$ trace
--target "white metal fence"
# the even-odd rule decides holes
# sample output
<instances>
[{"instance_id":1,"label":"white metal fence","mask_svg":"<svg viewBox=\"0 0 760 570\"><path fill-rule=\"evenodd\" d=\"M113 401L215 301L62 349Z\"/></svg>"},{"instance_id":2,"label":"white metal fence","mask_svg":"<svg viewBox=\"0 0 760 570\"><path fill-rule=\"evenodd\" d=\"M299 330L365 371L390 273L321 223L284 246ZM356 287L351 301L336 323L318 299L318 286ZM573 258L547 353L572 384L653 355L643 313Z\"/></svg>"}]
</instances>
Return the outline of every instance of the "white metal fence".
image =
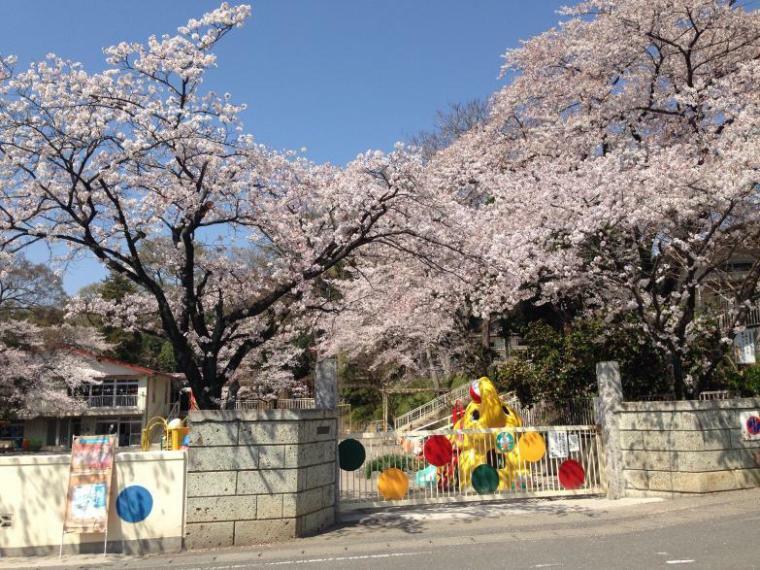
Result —
<instances>
[{"instance_id":1,"label":"white metal fence","mask_svg":"<svg viewBox=\"0 0 760 570\"><path fill-rule=\"evenodd\" d=\"M703 391L699 393L698 399L702 401L715 400L726 400L732 398L733 394L728 390L716 390L712 391Z\"/></svg>"},{"instance_id":2,"label":"white metal fence","mask_svg":"<svg viewBox=\"0 0 760 570\"><path fill-rule=\"evenodd\" d=\"M232 402L235 410L257 410L280 409L311 409L315 408L315 398L299 398L297 399L288 399L266 400L259 399L239 400Z\"/></svg>"},{"instance_id":3,"label":"white metal fence","mask_svg":"<svg viewBox=\"0 0 760 570\"><path fill-rule=\"evenodd\" d=\"M600 467L600 444L595 427L588 425L569 425L522 428L503 428L483 430L454 430L450 429L409 433L388 432L351 434L345 438L357 440L364 448L366 457L362 465L354 471L340 470L339 479L340 510L348 510L383 506L444 502L462 502L521 497L553 496L601 493L604 489ZM496 439L505 431L510 432L518 450L521 438L532 432L539 434L545 443L545 452L534 462L520 460L516 455L499 451ZM473 486L473 461L478 458L494 467L501 478L496 491L480 494ZM379 488L381 473L390 468L396 468L407 475L408 488L401 498L385 499ZM431 466L423 452L427 440L434 436L443 436L452 443L452 456L450 462L441 467ZM569 470L575 484L565 486L560 479L561 470L567 475ZM582 481L577 480L582 471Z\"/></svg>"},{"instance_id":4,"label":"white metal fence","mask_svg":"<svg viewBox=\"0 0 760 570\"><path fill-rule=\"evenodd\" d=\"M506 402L523 418L523 424L527 426L537 426L580 425L592 425L596 423L594 398L585 398L561 402L538 402L529 407L523 407L516 398Z\"/></svg>"}]
</instances>

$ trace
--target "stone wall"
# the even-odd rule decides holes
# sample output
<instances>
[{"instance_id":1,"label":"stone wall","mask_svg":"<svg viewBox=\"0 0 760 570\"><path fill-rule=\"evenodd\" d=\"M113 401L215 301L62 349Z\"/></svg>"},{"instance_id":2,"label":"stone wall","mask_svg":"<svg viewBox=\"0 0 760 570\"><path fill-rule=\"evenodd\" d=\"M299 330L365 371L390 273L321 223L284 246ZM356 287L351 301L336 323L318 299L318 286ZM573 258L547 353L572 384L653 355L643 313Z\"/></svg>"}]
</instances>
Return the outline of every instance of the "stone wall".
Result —
<instances>
[{"instance_id":1,"label":"stone wall","mask_svg":"<svg viewBox=\"0 0 760 570\"><path fill-rule=\"evenodd\" d=\"M739 415L743 411L760 410L760 398L709 401L625 402L618 406L615 415L618 428L626 495L674 493L701 493L740 489L760 486L760 441L743 440Z\"/></svg>"},{"instance_id":2,"label":"stone wall","mask_svg":"<svg viewBox=\"0 0 760 570\"><path fill-rule=\"evenodd\" d=\"M313 534L333 524L335 520L336 500L336 412L328 410L199 411L191 413L189 419L191 429L187 479L186 534L186 547L190 549L265 543Z\"/></svg>"}]
</instances>

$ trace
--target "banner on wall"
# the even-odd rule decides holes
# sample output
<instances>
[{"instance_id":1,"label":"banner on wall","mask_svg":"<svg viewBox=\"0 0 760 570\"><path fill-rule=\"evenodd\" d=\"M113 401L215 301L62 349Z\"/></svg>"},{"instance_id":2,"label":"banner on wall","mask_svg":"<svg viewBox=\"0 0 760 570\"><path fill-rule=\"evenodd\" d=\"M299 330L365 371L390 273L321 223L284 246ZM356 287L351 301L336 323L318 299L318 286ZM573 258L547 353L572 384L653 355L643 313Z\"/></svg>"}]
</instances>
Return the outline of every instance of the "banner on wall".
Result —
<instances>
[{"instance_id":1,"label":"banner on wall","mask_svg":"<svg viewBox=\"0 0 760 570\"><path fill-rule=\"evenodd\" d=\"M98 436L78 436L73 439L69 481L63 530L64 533L107 533L108 507L116 441L116 435L102 435Z\"/></svg>"}]
</instances>

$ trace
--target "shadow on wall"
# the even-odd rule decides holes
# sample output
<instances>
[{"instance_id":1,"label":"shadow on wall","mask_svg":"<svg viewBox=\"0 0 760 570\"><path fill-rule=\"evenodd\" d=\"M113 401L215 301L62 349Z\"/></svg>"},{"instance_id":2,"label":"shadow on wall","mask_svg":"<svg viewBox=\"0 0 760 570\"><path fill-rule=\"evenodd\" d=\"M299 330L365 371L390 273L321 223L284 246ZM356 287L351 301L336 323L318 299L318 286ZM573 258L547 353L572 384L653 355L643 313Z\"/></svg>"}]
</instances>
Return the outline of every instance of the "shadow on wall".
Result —
<instances>
[{"instance_id":1,"label":"shadow on wall","mask_svg":"<svg viewBox=\"0 0 760 570\"><path fill-rule=\"evenodd\" d=\"M185 452L122 452L117 454L110 490L108 534L109 551L121 551L130 545L153 541L157 544L173 537L180 545L183 528ZM0 481L3 491L0 497L0 515L7 517L8 523L0 529L0 556L57 553L61 543L70 465L70 455L50 455L36 454L0 457ZM150 509L143 521L127 522L118 515L116 505L118 496L127 488L127 498L136 486L143 487L144 491L138 490L140 496L149 497ZM104 536L100 534L77 534L69 533L64 536L64 551L102 552Z\"/></svg>"},{"instance_id":2,"label":"shadow on wall","mask_svg":"<svg viewBox=\"0 0 760 570\"><path fill-rule=\"evenodd\" d=\"M659 494L702 493L760 487L760 437L748 438L743 425L752 414L760 411L760 398L742 398L738 399L702 401L624 402L617 414L625 480L627 491Z\"/></svg>"}]
</instances>

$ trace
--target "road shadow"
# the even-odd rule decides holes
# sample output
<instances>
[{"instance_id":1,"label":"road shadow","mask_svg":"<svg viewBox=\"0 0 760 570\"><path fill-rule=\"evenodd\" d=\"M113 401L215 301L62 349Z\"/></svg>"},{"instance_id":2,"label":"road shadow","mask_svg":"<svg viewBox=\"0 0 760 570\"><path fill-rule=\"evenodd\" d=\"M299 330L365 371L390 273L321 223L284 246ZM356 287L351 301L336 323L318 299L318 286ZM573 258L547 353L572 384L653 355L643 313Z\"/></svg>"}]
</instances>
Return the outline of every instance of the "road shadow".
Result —
<instances>
[{"instance_id":1,"label":"road shadow","mask_svg":"<svg viewBox=\"0 0 760 570\"><path fill-rule=\"evenodd\" d=\"M376 532L380 530L395 530L410 534L420 534L431 528L434 523L447 522L453 525L468 525L488 520L497 520L515 516L548 515L559 519L572 515L576 515L588 518L595 518L605 514L605 510L591 508L566 497L561 499L543 498L524 498L501 501L489 501L470 503L429 505L413 507L391 507L380 510L361 510L343 513L338 525L329 532L337 537L348 534L353 535Z\"/></svg>"}]
</instances>

